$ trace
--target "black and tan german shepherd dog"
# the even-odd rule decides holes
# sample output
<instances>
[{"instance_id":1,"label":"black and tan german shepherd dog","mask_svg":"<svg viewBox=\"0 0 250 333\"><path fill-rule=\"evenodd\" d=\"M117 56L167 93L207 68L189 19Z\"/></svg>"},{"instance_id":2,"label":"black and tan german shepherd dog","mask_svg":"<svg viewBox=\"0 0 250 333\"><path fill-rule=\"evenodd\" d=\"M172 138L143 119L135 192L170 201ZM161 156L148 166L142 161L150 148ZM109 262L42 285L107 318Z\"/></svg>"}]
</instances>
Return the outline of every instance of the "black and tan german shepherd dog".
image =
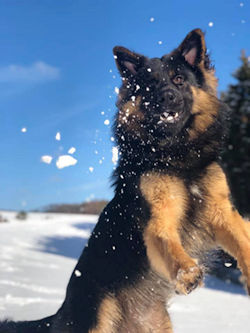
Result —
<instances>
[{"instance_id":1,"label":"black and tan german shepherd dog","mask_svg":"<svg viewBox=\"0 0 250 333\"><path fill-rule=\"evenodd\" d=\"M69 333L171 333L172 328L166 305L169 299L175 293L188 294L202 282L205 252L220 246L236 259L245 279L248 292L250 292L250 229L233 205L227 180L219 162L228 127L228 109L217 97L217 81L207 53L203 33L198 29L190 32L178 48L161 58L148 58L122 47L114 47L114 55L122 81L117 103L118 110L114 125L114 130L120 154L119 163L114 173L115 196L103 211L68 283L66 298L56 315L38 321L28 322L1 322L0 333L26 333L30 332Z\"/></svg>"}]
</instances>

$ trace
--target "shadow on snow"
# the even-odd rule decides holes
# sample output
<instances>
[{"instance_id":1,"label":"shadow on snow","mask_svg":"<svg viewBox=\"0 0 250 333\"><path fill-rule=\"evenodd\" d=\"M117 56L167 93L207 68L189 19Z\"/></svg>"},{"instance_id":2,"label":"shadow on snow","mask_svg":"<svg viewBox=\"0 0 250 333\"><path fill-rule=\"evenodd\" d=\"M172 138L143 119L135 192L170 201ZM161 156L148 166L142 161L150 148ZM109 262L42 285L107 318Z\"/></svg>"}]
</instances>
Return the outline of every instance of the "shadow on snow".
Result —
<instances>
[{"instance_id":1,"label":"shadow on snow","mask_svg":"<svg viewBox=\"0 0 250 333\"><path fill-rule=\"evenodd\" d=\"M207 275L205 279L205 287L211 289L226 292L236 294L246 295L246 293L244 289L241 285L230 282L227 282L212 276Z\"/></svg>"},{"instance_id":2,"label":"shadow on snow","mask_svg":"<svg viewBox=\"0 0 250 333\"><path fill-rule=\"evenodd\" d=\"M82 229L88 232L89 236L85 238L84 237L72 236L67 237L57 236L47 237L41 240L39 245L42 245L42 252L45 252L59 255L75 259L78 259L84 248L92 231L95 226L95 223L84 223L80 224L76 224L72 226L77 229Z\"/></svg>"},{"instance_id":3,"label":"shadow on snow","mask_svg":"<svg viewBox=\"0 0 250 333\"><path fill-rule=\"evenodd\" d=\"M87 243L89 237L83 238L85 237L79 237L75 236L71 237L65 237L56 236L52 237L48 237L44 239L39 243L42 245L43 249L42 251L45 252L59 255L75 259L77 260L81 254L84 248ZM205 279L205 287L211 289L237 294L246 295L246 293L242 286L232 283L228 283L213 276L208 275ZM81 223L83 224L78 224L72 225L77 229L83 229L91 234L92 230L94 229L95 223Z\"/></svg>"}]
</instances>

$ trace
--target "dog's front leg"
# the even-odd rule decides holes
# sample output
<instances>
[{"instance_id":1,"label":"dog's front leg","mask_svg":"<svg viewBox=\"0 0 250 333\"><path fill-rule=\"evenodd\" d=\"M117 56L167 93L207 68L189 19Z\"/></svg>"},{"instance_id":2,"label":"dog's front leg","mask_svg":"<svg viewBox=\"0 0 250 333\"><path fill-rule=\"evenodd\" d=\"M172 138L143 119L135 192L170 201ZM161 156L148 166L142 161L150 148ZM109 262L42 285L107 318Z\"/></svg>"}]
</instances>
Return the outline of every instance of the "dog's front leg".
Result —
<instances>
[{"instance_id":1,"label":"dog's front leg","mask_svg":"<svg viewBox=\"0 0 250 333\"><path fill-rule=\"evenodd\" d=\"M206 206L205 215L213 231L216 243L235 258L238 262L238 264L245 278L248 292L250 295L250 229L249 225L240 215L233 205L230 199L231 197L230 191L225 174L220 166L216 162L207 168L207 172L203 180L203 186L206 191Z\"/></svg>"},{"instance_id":2,"label":"dog's front leg","mask_svg":"<svg viewBox=\"0 0 250 333\"><path fill-rule=\"evenodd\" d=\"M237 259L238 265L243 274L245 280L248 293L250 296L250 239L249 226L240 215L236 210L231 210L231 212L227 211L223 213L214 225L214 232L216 239L216 241L221 247L235 258Z\"/></svg>"},{"instance_id":3,"label":"dog's front leg","mask_svg":"<svg viewBox=\"0 0 250 333\"><path fill-rule=\"evenodd\" d=\"M151 173L146 174L142 177L140 186L142 193L150 207L150 218L144 232L144 239L149 260L152 268L159 274L175 284L175 288L178 293L187 294L200 284L202 279L202 271L197 265L194 259L190 257L183 247L181 241L179 234L180 222L184 217L187 208L188 196L186 188L182 180L175 177Z\"/></svg>"},{"instance_id":4,"label":"dog's front leg","mask_svg":"<svg viewBox=\"0 0 250 333\"><path fill-rule=\"evenodd\" d=\"M148 228L144 235L144 238L148 257L152 268L163 277L171 282L175 284L175 291L180 294L188 294L199 285L202 284L203 273L200 267L196 264L195 260L188 255L182 245L178 234L173 231L169 231L164 238L157 235Z\"/></svg>"},{"instance_id":5,"label":"dog's front leg","mask_svg":"<svg viewBox=\"0 0 250 333\"><path fill-rule=\"evenodd\" d=\"M246 219L244 219L246 232L247 234L247 236L250 242L250 221Z\"/></svg>"}]
</instances>

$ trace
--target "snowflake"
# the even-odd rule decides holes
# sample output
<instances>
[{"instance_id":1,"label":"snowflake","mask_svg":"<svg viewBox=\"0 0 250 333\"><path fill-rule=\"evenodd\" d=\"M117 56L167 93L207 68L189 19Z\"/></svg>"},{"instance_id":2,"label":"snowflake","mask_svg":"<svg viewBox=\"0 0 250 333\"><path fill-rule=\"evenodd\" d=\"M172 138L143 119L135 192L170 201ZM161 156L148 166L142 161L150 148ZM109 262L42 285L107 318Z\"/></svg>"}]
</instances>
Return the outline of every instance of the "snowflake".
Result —
<instances>
[{"instance_id":1,"label":"snowflake","mask_svg":"<svg viewBox=\"0 0 250 333\"><path fill-rule=\"evenodd\" d=\"M60 132L57 132L55 138L58 142L59 141L61 140L61 136Z\"/></svg>"},{"instance_id":2,"label":"snowflake","mask_svg":"<svg viewBox=\"0 0 250 333\"><path fill-rule=\"evenodd\" d=\"M53 156L45 155L41 157L41 161L47 164L50 164L53 158L51 157Z\"/></svg>"}]
</instances>

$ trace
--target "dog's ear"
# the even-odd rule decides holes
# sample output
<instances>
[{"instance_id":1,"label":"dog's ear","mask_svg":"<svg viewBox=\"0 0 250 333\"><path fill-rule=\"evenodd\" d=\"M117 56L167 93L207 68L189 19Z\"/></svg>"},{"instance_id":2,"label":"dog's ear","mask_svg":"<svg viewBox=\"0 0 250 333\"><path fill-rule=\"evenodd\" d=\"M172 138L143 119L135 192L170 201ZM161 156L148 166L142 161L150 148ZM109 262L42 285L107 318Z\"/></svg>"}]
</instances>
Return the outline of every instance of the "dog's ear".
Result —
<instances>
[{"instance_id":1,"label":"dog's ear","mask_svg":"<svg viewBox=\"0 0 250 333\"><path fill-rule=\"evenodd\" d=\"M183 41L177 49L185 59L187 63L192 66L203 65L204 65L206 58L206 46L205 42L204 33L199 29L195 29L190 32Z\"/></svg>"},{"instance_id":2,"label":"dog's ear","mask_svg":"<svg viewBox=\"0 0 250 333\"><path fill-rule=\"evenodd\" d=\"M145 61L145 57L139 54L133 52L125 48L120 46L116 46L113 50L114 58L115 58L117 67L122 77L132 77L137 75L139 69L144 65Z\"/></svg>"}]
</instances>

